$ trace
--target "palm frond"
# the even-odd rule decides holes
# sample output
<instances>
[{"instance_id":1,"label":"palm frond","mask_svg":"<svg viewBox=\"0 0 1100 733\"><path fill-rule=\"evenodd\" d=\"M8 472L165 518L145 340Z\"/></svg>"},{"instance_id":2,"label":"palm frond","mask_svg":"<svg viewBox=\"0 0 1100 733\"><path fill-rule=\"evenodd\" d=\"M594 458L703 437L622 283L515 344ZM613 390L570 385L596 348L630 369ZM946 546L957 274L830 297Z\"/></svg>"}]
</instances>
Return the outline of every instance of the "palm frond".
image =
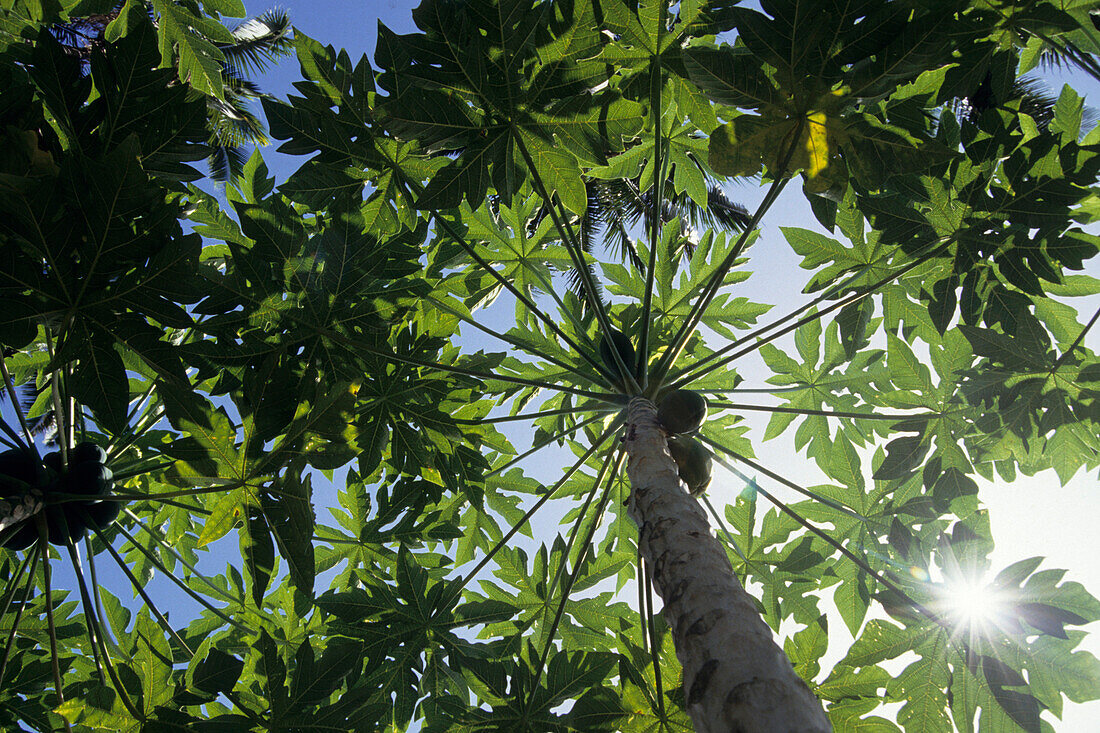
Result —
<instances>
[{"instance_id":1,"label":"palm frond","mask_svg":"<svg viewBox=\"0 0 1100 733\"><path fill-rule=\"evenodd\" d=\"M242 104L232 104L211 98L208 103L209 123L213 137L217 144L236 146L246 144L267 144L266 134L262 121L250 110Z\"/></svg>"},{"instance_id":2,"label":"palm frond","mask_svg":"<svg viewBox=\"0 0 1100 733\"><path fill-rule=\"evenodd\" d=\"M582 311L587 312L595 308L595 304L590 297L581 274L577 269L569 269L566 274L567 288L581 299ZM603 302L603 289L595 272L594 265L586 261L585 266L588 271L591 281L595 283L596 289L595 297Z\"/></svg>"},{"instance_id":3,"label":"palm frond","mask_svg":"<svg viewBox=\"0 0 1100 733\"><path fill-rule=\"evenodd\" d=\"M983 112L993 108L1006 109L1007 102L1018 101L1018 112L1029 115L1036 123L1040 129L1045 129L1054 120L1054 110L1058 99L1057 95L1053 94L1039 78L1022 77L1013 81L1005 99L997 100L994 94L990 75L987 74L977 88L968 96L957 100L949 106L957 116L976 125ZM1098 122L1097 110L1087 107L1083 110L1082 121L1083 128L1088 129Z\"/></svg>"},{"instance_id":4,"label":"palm frond","mask_svg":"<svg viewBox=\"0 0 1100 733\"><path fill-rule=\"evenodd\" d=\"M240 79L252 73L261 73L274 61L293 52L292 28L286 10L276 9L245 21L230 31L234 38L234 43L218 45L224 56L226 68Z\"/></svg>"},{"instance_id":5,"label":"palm frond","mask_svg":"<svg viewBox=\"0 0 1100 733\"><path fill-rule=\"evenodd\" d=\"M217 182L224 183L242 174L248 156L243 146L220 145L212 142L210 146L211 152L207 159L210 177Z\"/></svg>"},{"instance_id":6,"label":"palm frond","mask_svg":"<svg viewBox=\"0 0 1100 733\"><path fill-rule=\"evenodd\" d=\"M697 228L704 227L720 227L731 231L742 230L750 224L751 215L745 206L730 199L717 183L711 183L708 188L707 206L705 208L693 207L687 208L687 212L691 218L692 225Z\"/></svg>"}]
</instances>

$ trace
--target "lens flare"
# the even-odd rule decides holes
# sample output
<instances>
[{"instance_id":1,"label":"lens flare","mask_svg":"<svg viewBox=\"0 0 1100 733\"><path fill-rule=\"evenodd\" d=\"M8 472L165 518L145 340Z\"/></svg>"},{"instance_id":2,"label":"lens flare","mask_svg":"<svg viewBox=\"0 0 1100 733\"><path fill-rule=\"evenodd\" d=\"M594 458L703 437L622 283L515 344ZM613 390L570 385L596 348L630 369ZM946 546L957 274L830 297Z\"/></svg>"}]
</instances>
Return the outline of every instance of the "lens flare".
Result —
<instances>
[{"instance_id":1,"label":"lens flare","mask_svg":"<svg viewBox=\"0 0 1100 733\"><path fill-rule=\"evenodd\" d=\"M1004 626L1010 614L1011 602L1004 589L992 584L986 577L956 577L946 581L938 590L938 607L952 622L960 633L979 634L987 634L995 628Z\"/></svg>"}]
</instances>

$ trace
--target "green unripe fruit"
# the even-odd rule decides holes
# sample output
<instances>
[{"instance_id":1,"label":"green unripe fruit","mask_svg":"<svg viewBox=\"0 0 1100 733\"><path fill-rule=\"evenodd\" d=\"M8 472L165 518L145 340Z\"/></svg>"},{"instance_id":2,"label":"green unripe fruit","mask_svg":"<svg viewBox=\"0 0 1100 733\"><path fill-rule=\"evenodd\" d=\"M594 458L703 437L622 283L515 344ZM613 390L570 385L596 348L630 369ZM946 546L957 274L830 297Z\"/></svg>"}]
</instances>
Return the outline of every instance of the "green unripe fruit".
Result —
<instances>
[{"instance_id":1,"label":"green unripe fruit","mask_svg":"<svg viewBox=\"0 0 1100 733\"><path fill-rule=\"evenodd\" d=\"M683 434L695 432L706 419L708 403L705 397L697 392L679 389L671 392L664 396L658 408L658 419L665 430L672 434Z\"/></svg>"},{"instance_id":2,"label":"green unripe fruit","mask_svg":"<svg viewBox=\"0 0 1100 733\"><path fill-rule=\"evenodd\" d=\"M68 540L75 541L82 537L86 528L81 509L83 502L70 502L64 504L54 505L46 509L46 518L49 542L58 545L64 545Z\"/></svg>"},{"instance_id":3,"label":"green unripe fruit","mask_svg":"<svg viewBox=\"0 0 1100 733\"><path fill-rule=\"evenodd\" d=\"M70 463L74 465L82 463L97 463L102 464L106 462L106 453L103 448L92 442L82 442L74 447L70 456Z\"/></svg>"},{"instance_id":4,"label":"green unripe fruit","mask_svg":"<svg viewBox=\"0 0 1100 733\"><path fill-rule=\"evenodd\" d=\"M56 473L61 473L63 468L61 453L58 451L53 451L44 455L42 460L44 465Z\"/></svg>"},{"instance_id":5,"label":"green unripe fruit","mask_svg":"<svg viewBox=\"0 0 1100 733\"><path fill-rule=\"evenodd\" d=\"M106 528L119 514L123 503L116 501L100 501L91 505L86 508L87 517L89 526L94 526L102 530Z\"/></svg>"},{"instance_id":6,"label":"green unripe fruit","mask_svg":"<svg viewBox=\"0 0 1100 733\"><path fill-rule=\"evenodd\" d=\"M635 362L635 352L630 339L622 332L612 328L608 334L600 338L599 353L602 361L612 375L618 381L620 373L612 348L619 354L628 371L633 371Z\"/></svg>"},{"instance_id":7,"label":"green unripe fruit","mask_svg":"<svg viewBox=\"0 0 1100 733\"><path fill-rule=\"evenodd\" d=\"M58 482L56 490L60 492L76 494L85 494L96 496L108 494L113 490L113 474L111 470L102 464L92 462L75 464L66 475Z\"/></svg>"},{"instance_id":8,"label":"green unripe fruit","mask_svg":"<svg viewBox=\"0 0 1100 733\"><path fill-rule=\"evenodd\" d=\"M712 471L712 456L709 450L698 441L693 438L685 436L672 436L667 441L670 454L677 465L679 477L687 487L691 496L700 496L710 483Z\"/></svg>"},{"instance_id":9,"label":"green unripe fruit","mask_svg":"<svg viewBox=\"0 0 1100 733\"><path fill-rule=\"evenodd\" d=\"M12 449L0 453L0 496L10 498L21 494L36 483L38 467L38 462L34 455L21 449Z\"/></svg>"},{"instance_id":10,"label":"green unripe fruit","mask_svg":"<svg viewBox=\"0 0 1100 733\"><path fill-rule=\"evenodd\" d=\"M38 536L37 530L32 521L28 520L23 522L9 539L3 543L3 547L13 550L22 550L27 548L37 540Z\"/></svg>"}]
</instances>

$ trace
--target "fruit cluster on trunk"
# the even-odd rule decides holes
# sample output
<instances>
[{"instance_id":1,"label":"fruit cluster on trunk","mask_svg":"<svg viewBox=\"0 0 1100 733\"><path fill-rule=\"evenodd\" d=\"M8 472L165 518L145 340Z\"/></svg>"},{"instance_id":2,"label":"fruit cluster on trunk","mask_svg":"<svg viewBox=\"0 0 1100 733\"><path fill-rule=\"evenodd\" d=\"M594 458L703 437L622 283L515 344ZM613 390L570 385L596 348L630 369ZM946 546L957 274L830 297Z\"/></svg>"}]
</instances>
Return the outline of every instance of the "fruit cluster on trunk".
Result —
<instances>
[{"instance_id":1,"label":"fruit cluster on trunk","mask_svg":"<svg viewBox=\"0 0 1100 733\"><path fill-rule=\"evenodd\" d=\"M41 461L31 452L17 448L0 453L0 498L17 508L28 495L40 496L44 507L48 541L60 545L80 538L89 527L105 528L116 518L122 505L118 502L103 499L114 490L113 472L106 466L106 454L102 448L92 442L82 442L70 451L68 466L64 466L60 452L54 451L43 456ZM29 547L39 536L37 528L28 515L14 532L9 533L0 546L18 550ZM85 495L87 500L62 499L61 495Z\"/></svg>"}]
</instances>

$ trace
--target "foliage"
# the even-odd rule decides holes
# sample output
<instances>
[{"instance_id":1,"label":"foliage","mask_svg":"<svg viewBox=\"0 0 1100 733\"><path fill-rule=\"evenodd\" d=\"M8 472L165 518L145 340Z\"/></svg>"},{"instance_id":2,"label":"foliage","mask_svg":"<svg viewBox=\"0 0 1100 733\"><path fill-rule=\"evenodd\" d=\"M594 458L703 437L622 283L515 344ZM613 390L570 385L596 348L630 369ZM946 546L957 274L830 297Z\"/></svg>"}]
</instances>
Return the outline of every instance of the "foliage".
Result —
<instances>
[{"instance_id":1,"label":"foliage","mask_svg":"<svg viewBox=\"0 0 1100 733\"><path fill-rule=\"evenodd\" d=\"M174 3L124 4L85 68L49 27L116 8L91 1L46 6L21 0L0 13L0 340L4 347L4 446L31 445L30 422L52 411L61 456L86 439L106 447L120 519L75 545L0 551L3 602L0 722L11 730L385 730L690 730L674 652L639 563L618 434L627 398L685 388L707 394L710 412L697 437L716 461L714 482L748 487L715 515L731 561L773 628L793 629L783 648L841 730L1048 730L1064 703L1100 697L1100 663L1077 647L1100 602L1037 558L1021 559L987 581L1006 599L998 626L967 625L941 608L946 585L990 572L991 531L976 479L1055 471L1063 481L1100 465L1099 362L1083 339L1096 320L1063 301L1100 292L1097 280L1078 271L1095 255L1100 131L1082 129L1083 100L1067 86L1042 120L1019 79L1050 48L1087 70L1098 52L1086 3L762 2L759 12L727 1L423 0L409 36L380 29L375 67L297 32L294 42L302 77L288 101L262 100L281 153L308 157L286 181L276 182L255 152L221 202L196 184L209 141L207 99L224 97L221 15L244 15L238 2ZM741 281L769 276L767 252L750 248L784 187L796 174L826 234L787 226L781 232L809 274L799 306L753 303L736 292ZM708 229L694 241L662 204L706 203L708 177L757 177L766 192L739 235ZM581 231L596 181L651 206L625 266ZM787 433L826 478L812 488L793 483L744 423L750 409L772 413L763 441ZM637 359L600 358L600 341L617 328L630 337ZM743 386L742 358L757 352L771 374L766 383ZM854 640L837 662L829 627L838 617ZM194 613L166 615L160 593L182 593ZM101 583L104 562L118 565L135 590ZM31 523L35 518L5 523L0 542ZM900 702L895 724L878 707Z\"/></svg>"}]
</instances>

